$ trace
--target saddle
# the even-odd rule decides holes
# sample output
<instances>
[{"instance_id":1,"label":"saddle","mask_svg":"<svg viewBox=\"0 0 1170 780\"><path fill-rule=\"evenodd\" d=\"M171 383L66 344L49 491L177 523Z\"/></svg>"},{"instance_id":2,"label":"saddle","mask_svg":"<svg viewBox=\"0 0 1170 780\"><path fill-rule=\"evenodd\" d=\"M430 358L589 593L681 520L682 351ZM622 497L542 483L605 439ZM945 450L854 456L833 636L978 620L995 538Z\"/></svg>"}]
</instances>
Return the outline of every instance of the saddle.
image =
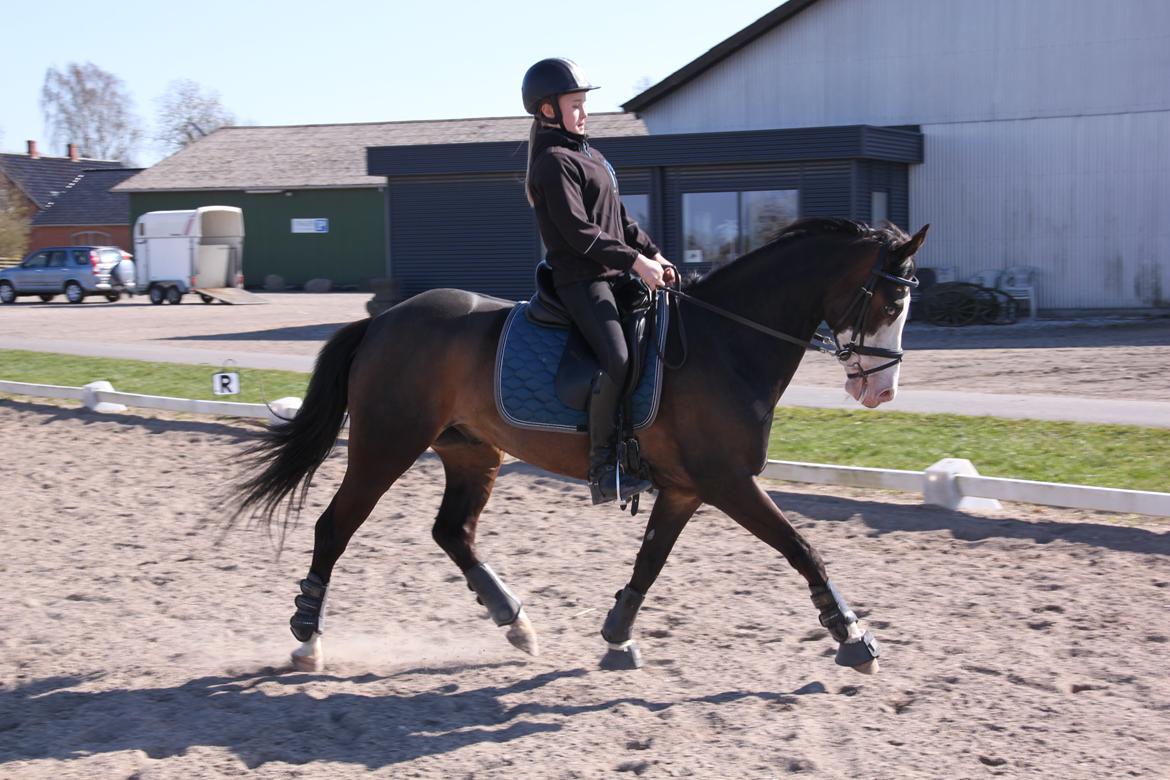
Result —
<instances>
[{"instance_id":1,"label":"saddle","mask_svg":"<svg viewBox=\"0 0 1170 780\"><path fill-rule=\"evenodd\" d=\"M598 360L560 300L553 283L553 270L547 261L541 261L536 268L536 290L525 309L525 317L538 326L570 330L556 373L555 390L558 398L572 409L585 410L593 380L600 369ZM634 276L621 276L612 284L630 360L622 397L623 421L630 421L629 406L631 396L639 384L646 364L646 353L654 323L653 299L646 284ZM623 423L623 439L626 431Z\"/></svg>"}]
</instances>

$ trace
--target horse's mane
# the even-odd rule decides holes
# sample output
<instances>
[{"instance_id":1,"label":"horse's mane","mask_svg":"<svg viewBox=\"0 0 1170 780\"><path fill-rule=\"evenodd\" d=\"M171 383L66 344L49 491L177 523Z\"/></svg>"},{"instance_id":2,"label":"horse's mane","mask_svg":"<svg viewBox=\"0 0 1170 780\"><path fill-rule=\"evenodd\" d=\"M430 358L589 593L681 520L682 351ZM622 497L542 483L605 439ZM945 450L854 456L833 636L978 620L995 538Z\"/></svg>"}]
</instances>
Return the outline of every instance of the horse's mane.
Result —
<instances>
[{"instance_id":1,"label":"horse's mane","mask_svg":"<svg viewBox=\"0 0 1170 780\"><path fill-rule=\"evenodd\" d=\"M909 235L896 225L888 221L874 227L862 222L843 218L808 217L799 219L776 232L766 244L721 266L714 268L703 274L692 274L683 280L682 286L684 290L718 276L761 254L770 252L779 244L784 244L807 238L832 235L861 240L874 240L892 249L909 240Z\"/></svg>"}]
</instances>

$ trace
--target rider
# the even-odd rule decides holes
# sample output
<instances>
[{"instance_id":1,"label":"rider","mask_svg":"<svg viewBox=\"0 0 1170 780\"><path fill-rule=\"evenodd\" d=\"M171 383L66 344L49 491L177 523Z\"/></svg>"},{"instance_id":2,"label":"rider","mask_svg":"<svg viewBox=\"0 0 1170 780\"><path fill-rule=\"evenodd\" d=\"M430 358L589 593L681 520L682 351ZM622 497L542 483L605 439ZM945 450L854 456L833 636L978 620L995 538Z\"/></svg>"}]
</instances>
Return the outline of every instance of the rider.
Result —
<instances>
[{"instance_id":1,"label":"rider","mask_svg":"<svg viewBox=\"0 0 1170 780\"><path fill-rule=\"evenodd\" d=\"M615 170L599 151L591 146L586 135L586 92L594 90L575 63L562 57L538 61L525 73L522 89L524 108L535 117L530 131L526 191L535 213L559 297L598 359L602 369L594 379L588 406L589 478L593 504L616 500L616 416L630 360L610 282L631 270L653 289L675 280L676 272L643 230L628 215L621 202ZM651 487L646 481L622 475L622 499Z\"/></svg>"}]
</instances>

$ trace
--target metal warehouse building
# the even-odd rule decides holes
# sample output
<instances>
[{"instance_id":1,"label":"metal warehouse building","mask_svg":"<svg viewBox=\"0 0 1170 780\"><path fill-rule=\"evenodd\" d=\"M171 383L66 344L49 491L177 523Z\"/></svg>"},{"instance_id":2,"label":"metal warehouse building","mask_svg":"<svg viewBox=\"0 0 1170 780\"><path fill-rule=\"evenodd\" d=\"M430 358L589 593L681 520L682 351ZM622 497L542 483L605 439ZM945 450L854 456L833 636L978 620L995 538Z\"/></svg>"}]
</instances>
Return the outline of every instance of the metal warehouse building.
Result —
<instances>
[{"instance_id":1,"label":"metal warehouse building","mask_svg":"<svg viewBox=\"0 0 1170 780\"><path fill-rule=\"evenodd\" d=\"M858 125L917 126L923 138L922 163L909 168L909 222L934 226L919 260L925 265L954 268L958 279L982 270L1035 265L1040 309L1152 309L1170 307L1170 2L1150 0L791 0L622 106L640 116L652 135ZM874 199L884 199L881 186L873 187Z\"/></svg>"}]
</instances>

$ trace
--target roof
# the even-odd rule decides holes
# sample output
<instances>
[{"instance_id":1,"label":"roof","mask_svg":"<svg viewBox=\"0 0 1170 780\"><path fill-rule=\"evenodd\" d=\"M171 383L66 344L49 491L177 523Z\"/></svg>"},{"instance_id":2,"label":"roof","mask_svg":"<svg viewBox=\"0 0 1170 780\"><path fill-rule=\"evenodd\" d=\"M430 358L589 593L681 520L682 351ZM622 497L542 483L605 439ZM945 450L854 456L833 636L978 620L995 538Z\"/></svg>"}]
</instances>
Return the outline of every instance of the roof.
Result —
<instances>
[{"instance_id":1,"label":"roof","mask_svg":"<svg viewBox=\"0 0 1170 780\"><path fill-rule=\"evenodd\" d=\"M530 116L506 117L351 124L265 127L247 126L221 128L114 188L116 192L143 192L213 190L356 188L385 186L385 177L367 174L366 147L506 141L526 142L532 120ZM595 136L647 135L645 124L631 114L616 112L590 115L589 132Z\"/></svg>"},{"instance_id":2,"label":"roof","mask_svg":"<svg viewBox=\"0 0 1170 780\"><path fill-rule=\"evenodd\" d=\"M49 207L57 196L62 192L85 170L100 168L122 168L121 162L96 160L83 158L76 162L67 157L31 157L26 154L7 154L0 154L0 173L5 174L40 210Z\"/></svg>"},{"instance_id":3,"label":"roof","mask_svg":"<svg viewBox=\"0 0 1170 780\"><path fill-rule=\"evenodd\" d=\"M626 112L638 112L672 92L707 70L785 22L815 3L818 0L788 0L780 6L720 43L699 57L653 86L621 105Z\"/></svg>"},{"instance_id":4,"label":"roof","mask_svg":"<svg viewBox=\"0 0 1170 780\"><path fill-rule=\"evenodd\" d=\"M143 170L139 168L116 168L112 169L88 169L82 172L49 207L39 212L32 221L33 226L66 225L101 225L128 224L130 213L129 195L122 193L112 193L111 188Z\"/></svg>"}]
</instances>

